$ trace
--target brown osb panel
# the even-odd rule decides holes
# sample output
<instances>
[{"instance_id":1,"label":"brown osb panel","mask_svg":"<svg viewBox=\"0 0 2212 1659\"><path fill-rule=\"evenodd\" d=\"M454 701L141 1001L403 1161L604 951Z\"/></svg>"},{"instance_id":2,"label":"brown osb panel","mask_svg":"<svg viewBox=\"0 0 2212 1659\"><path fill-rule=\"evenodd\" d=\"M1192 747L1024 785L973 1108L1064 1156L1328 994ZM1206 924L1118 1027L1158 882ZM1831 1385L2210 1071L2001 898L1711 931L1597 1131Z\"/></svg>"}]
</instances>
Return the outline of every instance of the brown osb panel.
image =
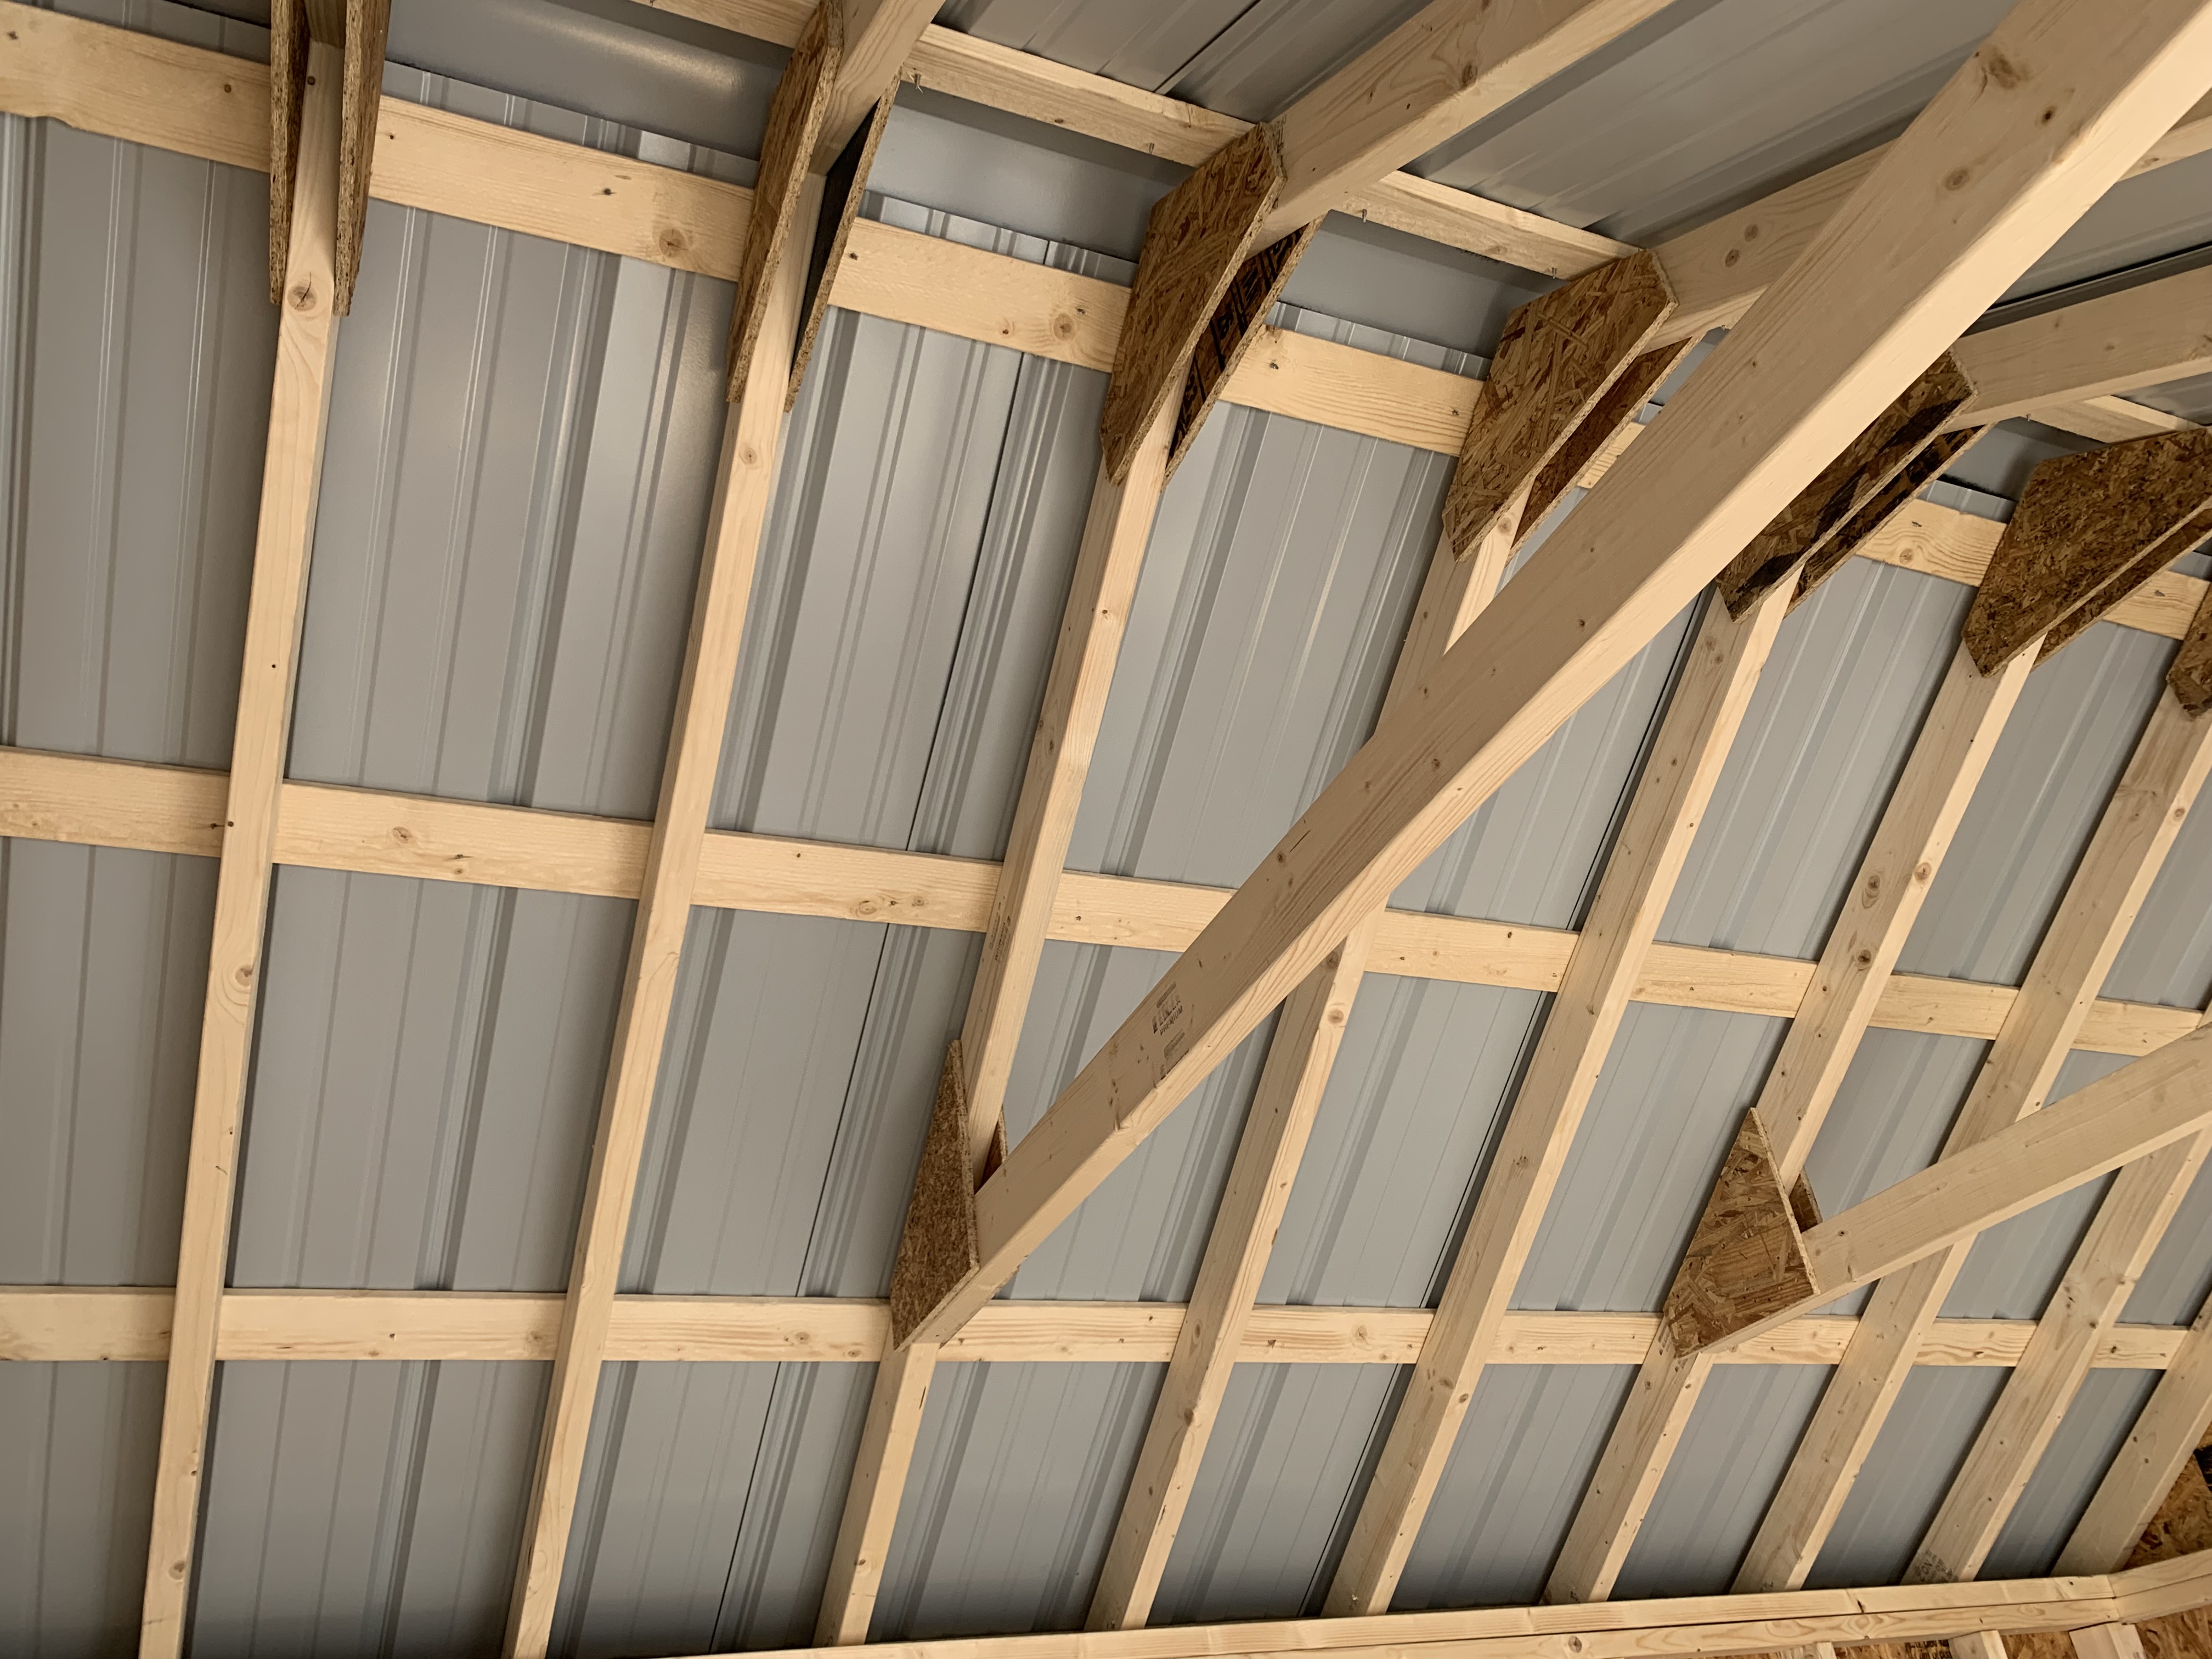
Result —
<instances>
[{"instance_id":1,"label":"brown osb panel","mask_svg":"<svg viewBox=\"0 0 2212 1659\"><path fill-rule=\"evenodd\" d=\"M959 1042L953 1041L947 1054L896 1260L890 1296L893 1343L896 1346L954 1290L977 1271L980 1265L973 1187L968 1170L967 1109Z\"/></svg>"},{"instance_id":2,"label":"brown osb panel","mask_svg":"<svg viewBox=\"0 0 2212 1659\"><path fill-rule=\"evenodd\" d=\"M817 0L773 94L757 170L755 191L739 268L728 356L728 399L739 399L765 317L773 276L788 252L790 232L842 56L842 6L836 0Z\"/></svg>"},{"instance_id":3,"label":"brown osb panel","mask_svg":"<svg viewBox=\"0 0 2212 1659\"><path fill-rule=\"evenodd\" d=\"M291 215L300 139L300 116L304 99L309 41L305 0L271 0L269 115L270 132L269 245L270 297L272 304L281 302L288 269Z\"/></svg>"},{"instance_id":4,"label":"brown osb panel","mask_svg":"<svg viewBox=\"0 0 2212 1659\"><path fill-rule=\"evenodd\" d=\"M1258 337L1270 311L1319 228L1318 220L1247 258L1199 337L1184 383L1167 474L1170 477L1196 438L1223 387Z\"/></svg>"},{"instance_id":5,"label":"brown osb panel","mask_svg":"<svg viewBox=\"0 0 2212 1659\"><path fill-rule=\"evenodd\" d=\"M1116 483L1126 480L1137 446L1170 397L1180 392L1185 364L1246 258L1251 241L1278 197L1284 178L1278 136L1264 123L1223 147L1153 207L1101 417L1101 441L1109 476Z\"/></svg>"},{"instance_id":6,"label":"brown osb panel","mask_svg":"<svg viewBox=\"0 0 2212 1659\"><path fill-rule=\"evenodd\" d=\"M2201 603L2169 671L2168 682L2183 708L2191 715L2202 715L2212 704L2212 590Z\"/></svg>"},{"instance_id":7,"label":"brown osb panel","mask_svg":"<svg viewBox=\"0 0 2212 1659\"><path fill-rule=\"evenodd\" d=\"M361 261L388 33L390 0L347 0L343 52L343 71L336 235L334 309L338 315L349 314Z\"/></svg>"},{"instance_id":8,"label":"brown osb panel","mask_svg":"<svg viewBox=\"0 0 2212 1659\"><path fill-rule=\"evenodd\" d=\"M807 302L784 402L787 412L794 405L830 301L837 270L847 256L851 232L894 100L888 93L878 102L826 174L824 201L810 260Z\"/></svg>"},{"instance_id":9,"label":"brown osb panel","mask_svg":"<svg viewBox=\"0 0 2212 1659\"><path fill-rule=\"evenodd\" d=\"M1805 562L1791 605L1801 603L1897 513L1907 506L1986 429L1976 428L1937 434L1915 453L1899 471L1859 507L1839 530L1822 542Z\"/></svg>"},{"instance_id":10,"label":"brown osb panel","mask_svg":"<svg viewBox=\"0 0 2212 1659\"><path fill-rule=\"evenodd\" d=\"M2185 526L2212 505L2212 430L2192 429L2133 441L2083 454L2057 458L2037 465L1990 562L1964 628L1963 640L1984 673L1990 673L2054 626L2086 610L2083 627L2183 550Z\"/></svg>"},{"instance_id":11,"label":"brown osb panel","mask_svg":"<svg viewBox=\"0 0 2212 1659\"><path fill-rule=\"evenodd\" d=\"M1641 252L1597 268L1517 308L1507 320L1473 410L1468 434L1443 507L1443 526L1455 554L1468 556L1498 516L1541 471L1619 377L1641 356L1650 336L1674 308L1674 295L1655 256Z\"/></svg>"},{"instance_id":12,"label":"brown osb panel","mask_svg":"<svg viewBox=\"0 0 2212 1659\"><path fill-rule=\"evenodd\" d=\"M2201 1608L2140 1622L2136 1626L2147 1659L2212 1659L2212 1609Z\"/></svg>"},{"instance_id":13,"label":"brown osb panel","mask_svg":"<svg viewBox=\"0 0 2212 1659\"><path fill-rule=\"evenodd\" d=\"M2053 625L2046 634L2037 659L2040 664L2100 619L2111 607L2157 576L2163 570L2212 535L2212 507L2207 507L2166 536L2152 543L2098 595L2094 603L2079 608Z\"/></svg>"},{"instance_id":14,"label":"brown osb panel","mask_svg":"<svg viewBox=\"0 0 2212 1659\"><path fill-rule=\"evenodd\" d=\"M1540 523L1621 428L1632 422L1646 401L1696 342L1691 339L1644 353L1629 364L1602 393L1537 474L1522 516L1519 532L1524 537Z\"/></svg>"},{"instance_id":15,"label":"brown osb panel","mask_svg":"<svg viewBox=\"0 0 2212 1659\"><path fill-rule=\"evenodd\" d=\"M1740 616L1874 500L1936 434L1938 429L1972 394L1972 385L1947 350L1889 405L1730 562L1717 584L1732 615Z\"/></svg>"},{"instance_id":16,"label":"brown osb panel","mask_svg":"<svg viewBox=\"0 0 2212 1659\"><path fill-rule=\"evenodd\" d=\"M1663 1314L1679 1352L1690 1353L1796 1304L1816 1289L1808 1271L1789 1199L1782 1188L1763 1124L1755 1108L1747 1110L1668 1295Z\"/></svg>"}]
</instances>

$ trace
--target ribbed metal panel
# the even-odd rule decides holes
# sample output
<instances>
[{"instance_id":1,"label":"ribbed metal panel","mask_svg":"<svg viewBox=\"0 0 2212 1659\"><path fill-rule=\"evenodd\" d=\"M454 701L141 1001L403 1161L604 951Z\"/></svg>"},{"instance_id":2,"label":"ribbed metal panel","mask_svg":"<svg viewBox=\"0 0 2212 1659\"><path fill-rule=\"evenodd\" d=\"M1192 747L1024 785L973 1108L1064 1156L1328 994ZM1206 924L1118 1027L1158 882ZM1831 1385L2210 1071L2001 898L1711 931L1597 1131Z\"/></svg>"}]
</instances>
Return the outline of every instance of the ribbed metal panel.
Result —
<instances>
[{"instance_id":1,"label":"ribbed metal panel","mask_svg":"<svg viewBox=\"0 0 2212 1659\"><path fill-rule=\"evenodd\" d=\"M1954 652L1972 593L1959 585L1863 560L1850 562L1785 621L1703 819L1658 933L1663 940L1804 958L1817 957Z\"/></svg>"},{"instance_id":2,"label":"ribbed metal panel","mask_svg":"<svg viewBox=\"0 0 2212 1659\"><path fill-rule=\"evenodd\" d=\"M0 1481L9 1498L0 1509L0 1649L31 1659L100 1659L135 1650L148 1546L164 1383L162 1365L112 1362L57 1364L20 1362L0 1364Z\"/></svg>"},{"instance_id":3,"label":"ribbed metal panel","mask_svg":"<svg viewBox=\"0 0 2212 1659\"><path fill-rule=\"evenodd\" d=\"M1614 1588L1614 1599L1724 1593L1729 1588L1831 1374L1826 1366L1717 1366L1667 1469Z\"/></svg>"},{"instance_id":4,"label":"ribbed metal panel","mask_svg":"<svg viewBox=\"0 0 2212 1659\"><path fill-rule=\"evenodd\" d=\"M173 1279L216 880L213 860L21 841L0 841L0 1283L107 1285L160 1284Z\"/></svg>"},{"instance_id":5,"label":"ribbed metal panel","mask_svg":"<svg viewBox=\"0 0 2212 1659\"><path fill-rule=\"evenodd\" d=\"M265 982L245 1124L231 1282L240 1285L560 1291L564 1285L635 909L625 901L288 868L278 871L271 906Z\"/></svg>"},{"instance_id":6,"label":"ribbed metal panel","mask_svg":"<svg viewBox=\"0 0 2212 1659\"><path fill-rule=\"evenodd\" d=\"M1746 1109L1754 1103L1784 1030L1783 1022L1755 1016L1632 1004L1621 1024L1513 1298L1523 1309L1655 1311L1660 1305Z\"/></svg>"},{"instance_id":7,"label":"ribbed metal panel","mask_svg":"<svg viewBox=\"0 0 2212 1659\"><path fill-rule=\"evenodd\" d=\"M1543 1585L1635 1376L1633 1368L1512 1366L1485 1370L1392 1604L1401 1609L1532 1603L1540 1599Z\"/></svg>"},{"instance_id":8,"label":"ribbed metal panel","mask_svg":"<svg viewBox=\"0 0 2212 1659\"><path fill-rule=\"evenodd\" d=\"M1916 1367L1908 1376L1808 1577L1807 1587L1812 1589L1893 1583L1899 1581L2009 1372L2003 1368Z\"/></svg>"},{"instance_id":9,"label":"ribbed metal panel","mask_svg":"<svg viewBox=\"0 0 2212 1659\"><path fill-rule=\"evenodd\" d=\"M549 1366L525 1362L226 1362L220 1367L190 1635L192 1650L207 1655L281 1650L374 1659L388 1655L477 1653L495 1650L505 1621Z\"/></svg>"},{"instance_id":10,"label":"ribbed metal panel","mask_svg":"<svg viewBox=\"0 0 2212 1659\"><path fill-rule=\"evenodd\" d=\"M2067 1411L1978 1576L1986 1578L2037 1577L2049 1572L2122 1445L2157 1380L2150 1373L2106 1370L2091 1371Z\"/></svg>"},{"instance_id":11,"label":"ribbed metal panel","mask_svg":"<svg viewBox=\"0 0 2212 1659\"><path fill-rule=\"evenodd\" d=\"M1150 1623L1293 1616L1317 1609L1374 1454L1401 1372L1381 1366L1241 1365L1235 1368L1168 1563Z\"/></svg>"},{"instance_id":12,"label":"ribbed metal panel","mask_svg":"<svg viewBox=\"0 0 2212 1659\"><path fill-rule=\"evenodd\" d=\"M872 1636L916 1639L983 1632L1015 1632L1079 1628L1157 1393L1161 1365L1088 1364L964 1364L940 1367L933 1380L878 1602Z\"/></svg>"},{"instance_id":13,"label":"ribbed metal panel","mask_svg":"<svg viewBox=\"0 0 2212 1659\"><path fill-rule=\"evenodd\" d=\"M724 414L722 363L732 291L728 284L424 213L373 203L356 307L338 334L328 444L304 630L290 771L302 779L638 817L653 815ZM485 119L510 113L508 100L396 69L400 92ZM612 143L623 136L584 118L525 106L532 125L569 141ZM647 140L648 160L682 165L690 152Z\"/></svg>"},{"instance_id":14,"label":"ribbed metal panel","mask_svg":"<svg viewBox=\"0 0 2212 1659\"><path fill-rule=\"evenodd\" d=\"M0 118L0 742L131 759L222 767L229 755L274 355L275 315L266 299L266 185L258 174L12 116ZM211 20L201 19L198 36L220 35Z\"/></svg>"}]
</instances>

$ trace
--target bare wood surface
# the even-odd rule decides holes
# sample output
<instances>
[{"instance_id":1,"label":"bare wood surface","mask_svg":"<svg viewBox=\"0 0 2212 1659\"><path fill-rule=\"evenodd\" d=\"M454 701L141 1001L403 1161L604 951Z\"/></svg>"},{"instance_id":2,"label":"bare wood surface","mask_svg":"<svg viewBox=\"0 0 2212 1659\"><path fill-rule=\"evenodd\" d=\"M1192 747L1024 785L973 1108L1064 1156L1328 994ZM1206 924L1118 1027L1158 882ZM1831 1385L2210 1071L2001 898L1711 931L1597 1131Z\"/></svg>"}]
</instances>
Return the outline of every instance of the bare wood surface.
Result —
<instances>
[{"instance_id":1,"label":"bare wood surface","mask_svg":"<svg viewBox=\"0 0 2212 1659\"><path fill-rule=\"evenodd\" d=\"M1958 359L1977 387L1976 395L1954 418L1960 424L1987 425L2014 416L2038 416L2046 405L2111 396L2212 370L2212 266L2158 279L1968 336L1957 345ZM2062 398L2050 394L2058 386L2066 388Z\"/></svg>"},{"instance_id":2,"label":"bare wood surface","mask_svg":"<svg viewBox=\"0 0 2212 1659\"><path fill-rule=\"evenodd\" d=\"M2110 1568L2125 1564L2142 1533L2154 1523L2164 1500L2191 1469L2191 1452L2201 1444L2212 1416L2212 1301L2209 1301L2186 1334L2172 1361L2158 1382L2060 1554L2060 1565L2071 1572L2085 1561L2102 1561Z\"/></svg>"},{"instance_id":3,"label":"bare wood surface","mask_svg":"<svg viewBox=\"0 0 2212 1659\"><path fill-rule=\"evenodd\" d=\"M2044 635L2070 623L2068 637L2212 529L2212 430L2194 429L2138 440L2081 455L2056 457L2036 466L1977 594L1964 630L1965 643L1985 673Z\"/></svg>"},{"instance_id":4,"label":"bare wood surface","mask_svg":"<svg viewBox=\"0 0 2212 1659\"><path fill-rule=\"evenodd\" d=\"M1476 401L1462 453L1443 508L1445 533L1455 551L1468 554L1508 503L1526 490L1615 380L1643 353L1649 337L1673 307L1673 296L1652 255L1638 254L1583 276L1516 308L1506 322Z\"/></svg>"},{"instance_id":5,"label":"bare wood surface","mask_svg":"<svg viewBox=\"0 0 2212 1659\"><path fill-rule=\"evenodd\" d=\"M850 1646L866 1643L890 1543L901 1492L906 1481L939 1352L935 1345L914 1344L887 1349L881 1360L830 1564L814 1634L817 1647ZM951 1143L957 1170L959 1148L957 1131Z\"/></svg>"},{"instance_id":6,"label":"bare wood surface","mask_svg":"<svg viewBox=\"0 0 2212 1659\"><path fill-rule=\"evenodd\" d=\"M1152 208L1101 418L1100 433L1107 473L1116 483L1126 480L1144 436L1176 398L1192 353L1255 243L1253 239L1282 187L1282 162L1273 129L1257 126L1209 159Z\"/></svg>"},{"instance_id":7,"label":"bare wood surface","mask_svg":"<svg viewBox=\"0 0 2212 1659\"><path fill-rule=\"evenodd\" d=\"M902 66L936 12L935 0L829 0L840 13L841 58L807 166L817 173L827 171L858 132L887 113Z\"/></svg>"},{"instance_id":8,"label":"bare wood surface","mask_svg":"<svg viewBox=\"0 0 2212 1659\"><path fill-rule=\"evenodd\" d=\"M148 1659L169 1659L182 1651L213 1390L218 1314L227 1276L239 1139L250 1065L298 647L324 452L336 332L334 261L340 109L339 54L333 47L301 42L310 85L301 106L261 495L251 574L241 676L223 812L211 943L185 1170L184 1208L149 1546L139 1650Z\"/></svg>"}]
</instances>

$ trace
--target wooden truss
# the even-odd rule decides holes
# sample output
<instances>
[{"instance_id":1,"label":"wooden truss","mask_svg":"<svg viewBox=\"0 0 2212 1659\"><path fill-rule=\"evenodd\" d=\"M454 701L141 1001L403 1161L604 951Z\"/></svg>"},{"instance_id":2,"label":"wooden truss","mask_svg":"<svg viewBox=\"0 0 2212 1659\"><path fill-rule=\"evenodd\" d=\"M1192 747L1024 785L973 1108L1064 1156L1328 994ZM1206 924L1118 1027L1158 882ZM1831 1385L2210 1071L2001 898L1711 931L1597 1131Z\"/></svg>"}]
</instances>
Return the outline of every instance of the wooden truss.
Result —
<instances>
[{"instance_id":1,"label":"wooden truss","mask_svg":"<svg viewBox=\"0 0 2212 1659\"><path fill-rule=\"evenodd\" d=\"M2124 16L2082 0L2028 0L1901 139L1644 252L1439 188L1395 170L1534 83L1623 33L1661 0L1435 1L1274 121L1255 128L929 27L927 0L655 0L793 47L752 191L376 96L386 9L375 0L278 0L269 68L1 1L0 107L267 173L280 338L233 766L229 774L0 750L0 834L217 857L221 874L174 1291L0 1289L0 1358L166 1358L167 1381L147 1579L143 1651L180 1651L215 1364L226 1358L538 1358L553 1363L507 1650L535 1659L549 1641L600 1367L647 1358L877 1361L875 1394L817 1630L825 1645L866 1635L932 1368L941 1358L1167 1359L1170 1376L1090 1620L1100 1633L962 1646L1146 1656L1433 1643L1510 1652L1740 1651L2073 1630L2124 1651L2129 1622L2212 1601L2212 1571L2185 1560L2117 1571L2212 1414L2212 1337L2118 1322L2132 1270L2212 1143L2194 1015L2095 999L2103 971L2212 755L2206 585L2163 567L2212 525L2202 434L2116 394L2212 368L2212 280L2203 271L1959 337L1966 325L2069 222L2118 179L2212 148L2212 0L2147 0ZM286 782L282 774L337 319L347 308L371 197L735 281L727 423L662 787L651 824ZM782 418L827 306L1110 371L1103 459L1008 853L1002 865L709 831L707 814ZM563 1296L232 1291L226 1287L234 1158L272 870L280 863L617 896L639 902L568 1288ZM1447 534L1373 739L1237 892L1082 875L1062 868L1152 511L1209 410L1229 401L1457 457ZM963 1032L948 1058L890 1303L618 1296L616 1278L687 923L695 904L967 928L986 939ZM1778 1502L1753 1564L1780 1593L1714 1601L1381 1618L1484 1364L1642 1364L1644 1378L1587 1496L1552 1586L1553 1600L1602 1599L1711 1366L2010 1364L2002 1416L2019 1424L1977 1449L1915 1566L1894 1591L1796 1590L1833 1487ZM1980 586L1958 659L1866 860L1856 905L1817 964L1657 945L1659 916L1786 608L1851 553ZM1256 1308L1252 1299L1363 972L1561 993L1509 1134L1524 1155L1486 1188L1442 1307L1430 1311ZM1919 902L2038 651L2100 616L2183 641L2176 698L2155 717L2077 884L2079 919L2020 990L1894 974ZM1506 1300L1626 1003L1633 999L1794 1016L1791 1033L1661 1316L1524 1315ZM1328 1610L1357 1617L1139 1637L1230 1368L1240 1360L1414 1364ZM1195 164L1154 216L1129 289L896 230L856 216L896 85L902 78ZM1405 915L1384 908L1395 884L1654 632L1742 555L1711 604L1595 905L1579 933ZM989 1297L1032 1247L1275 1005L1287 1003L1197 1288L1188 1308L1005 1304ZM1483 382L1285 332L1265 320L1316 226L1349 211L1573 281L1518 313ZM1988 1123L1954 1157L1824 1221L1796 1179L1857 1038L1870 1024L1997 1039ZM2061 1410L2093 1364L2163 1370L2139 1425L2068 1549L2084 1577L2027 1585L1949 1583L1972 1576ZM1047 938L1149 945L1184 954L1109 1047L1010 1154L1000 1127L1011 1058ZM2100 1171L2127 1165L2075 1261L2081 1292L2039 1322L1941 1322L1918 1300L1882 1300L1979 1228ZM2107 442L2032 489L2009 529L1911 498L1973 433L2027 412ZM2088 480L2148 505L2083 561L2046 510ZM2024 1118L2070 1045L2137 1056L2103 1084ZM1577 483L1594 488L1527 572L1492 603L1516 545ZM1690 340L1735 328L1652 428L1636 422ZM1875 1307L1857 1321L1812 1316L1842 1288L1881 1279Z\"/></svg>"}]
</instances>

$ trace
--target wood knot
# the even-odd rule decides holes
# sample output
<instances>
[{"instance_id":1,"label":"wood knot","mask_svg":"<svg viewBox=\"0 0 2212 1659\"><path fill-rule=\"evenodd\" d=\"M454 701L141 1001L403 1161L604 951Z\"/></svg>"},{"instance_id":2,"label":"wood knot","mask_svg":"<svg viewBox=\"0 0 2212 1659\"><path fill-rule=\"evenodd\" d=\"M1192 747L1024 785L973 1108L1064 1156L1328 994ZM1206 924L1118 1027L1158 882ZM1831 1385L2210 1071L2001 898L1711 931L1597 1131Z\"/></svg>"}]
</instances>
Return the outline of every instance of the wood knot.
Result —
<instances>
[{"instance_id":1,"label":"wood knot","mask_svg":"<svg viewBox=\"0 0 2212 1659\"><path fill-rule=\"evenodd\" d=\"M1945 189L1954 192L1964 189L1972 179L1971 169L1962 167L1954 170L1946 175L1942 182Z\"/></svg>"},{"instance_id":2,"label":"wood knot","mask_svg":"<svg viewBox=\"0 0 2212 1659\"><path fill-rule=\"evenodd\" d=\"M682 232L672 227L663 226L656 233L656 245L665 256L672 258L684 252L689 245L687 240Z\"/></svg>"},{"instance_id":3,"label":"wood knot","mask_svg":"<svg viewBox=\"0 0 2212 1659\"><path fill-rule=\"evenodd\" d=\"M294 309L303 313L312 312L316 307L316 296L313 281L311 277L303 280L291 288L288 293L288 301Z\"/></svg>"},{"instance_id":4,"label":"wood knot","mask_svg":"<svg viewBox=\"0 0 2212 1659\"><path fill-rule=\"evenodd\" d=\"M2013 61L2000 49L1987 47L1984 61L1984 74L1990 82L2002 89L2010 90L2018 87L2029 78L2028 72L2021 66Z\"/></svg>"},{"instance_id":5,"label":"wood knot","mask_svg":"<svg viewBox=\"0 0 2212 1659\"><path fill-rule=\"evenodd\" d=\"M1065 313L1054 313L1051 320L1050 331L1055 338L1065 340L1071 338L1074 331L1074 319Z\"/></svg>"},{"instance_id":6,"label":"wood knot","mask_svg":"<svg viewBox=\"0 0 2212 1659\"><path fill-rule=\"evenodd\" d=\"M397 842L402 845L411 845L415 839L410 830L404 825L394 825L392 830L392 837Z\"/></svg>"}]
</instances>

